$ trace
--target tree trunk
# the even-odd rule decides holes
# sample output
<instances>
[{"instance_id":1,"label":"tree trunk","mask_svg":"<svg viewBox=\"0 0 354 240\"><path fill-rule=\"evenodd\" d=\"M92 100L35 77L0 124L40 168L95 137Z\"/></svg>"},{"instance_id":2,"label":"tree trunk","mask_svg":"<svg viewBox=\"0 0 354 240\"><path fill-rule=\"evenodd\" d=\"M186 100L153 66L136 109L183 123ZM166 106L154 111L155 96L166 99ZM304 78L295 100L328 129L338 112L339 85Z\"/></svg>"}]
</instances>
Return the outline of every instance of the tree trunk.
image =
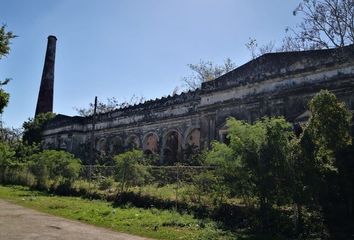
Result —
<instances>
[{"instance_id":1,"label":"tree trunk","mask_svg":"<svg viewBox=\"0 0 354 240\"><path fill-rule=\"evenodd\" d=\"M301 234L303 231L303 227L304 223L303 220L302 205L298 203L296 203L297 215L297 222L296 231L297 235Z\"/></svg>"}]
</instances>

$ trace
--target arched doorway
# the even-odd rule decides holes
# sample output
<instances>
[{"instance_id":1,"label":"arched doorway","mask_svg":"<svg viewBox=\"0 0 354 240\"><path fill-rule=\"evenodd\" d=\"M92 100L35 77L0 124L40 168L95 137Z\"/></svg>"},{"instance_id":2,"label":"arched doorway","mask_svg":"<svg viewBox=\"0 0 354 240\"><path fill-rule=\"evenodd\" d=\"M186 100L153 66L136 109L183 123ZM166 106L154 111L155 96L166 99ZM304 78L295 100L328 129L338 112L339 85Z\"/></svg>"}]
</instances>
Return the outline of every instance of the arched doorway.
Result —
<instances>
[{"instance_id":1,"label":"arched doorway","mask_svg":"<svg viewBox=\"0 0 354 240\"><path fill-rule=\"evenodd\" d=\"M116 155L120 153L124 152L124 143L121 137L117 136L116 136L112 138L110 142L109 147L110 152L112 155Z\"/></svg>"},{"instance_id":2,"label":"arched doorway","mask_svg":"<svg viewBox=\"0 0 354 240\"><path fill-rule=\"evenodd\" d=\"M228 129L226 122L219 128L218 134L219 132L219 141L226 144L227 145L231 144L230 143L230 139L228 137L229 130Z\"/></svg>"},{"instance_id":3,"label":"arched doorway","mask_svg":"<svg viewBox=\"0 0 354 240\"><path fill-rule=\"evenodd\" d=\"M167 133L164 138L163 157L163 164L168 165L173 165L180 160L180 137L179 139L180 134L175 130L172 130Z\"/></svg>"},{"instance_id":4,"label":"arched doorway","mask_svg":"<svg viewBox=\"0 0 354 240\"><path fill-rule=\"evenodd\" d=\"M195 165L199 164L199 161L197 155L200 151L200 130L199 128L195 128L190 131L189 132L186 137L184 143L185 141L184 150L184 163L190 165Z\"/></svg>"},{"instance_id":5,"label":"arched doorway","mask_svg":"<svg viewBox=\"0 0 354 240\"><path fill-rule=\"evenodd\" d=\"M126 140L125 144L125 148L129 150L134 149L139 149L140 147L140 143L139 139L137 135L130 135Z\"/></svg>"},{"instance_id":6,"label":"arched doorway","mask_svg":"<svg viewBox=\"0 0 354 240\"><path fill-rule=\"evenodd\" d=\"M148 152L149 151L153 154L158 153L159 145L159 140L157 134L153 133L147 133L149 134L145 135L143 142L143 150Z\"/></svg>"},{"instance_id":7,"label":"arched doorway","mask_svg":"<svg viewBox=\"0 0 354 240\"><path fill-rule=\"evenodd\" d=\"M105 153L107 149L106 140L107 139L102 138L100 139L99 139L96 146L96 150L101 153Z\"/></svg>"}]
</instances>

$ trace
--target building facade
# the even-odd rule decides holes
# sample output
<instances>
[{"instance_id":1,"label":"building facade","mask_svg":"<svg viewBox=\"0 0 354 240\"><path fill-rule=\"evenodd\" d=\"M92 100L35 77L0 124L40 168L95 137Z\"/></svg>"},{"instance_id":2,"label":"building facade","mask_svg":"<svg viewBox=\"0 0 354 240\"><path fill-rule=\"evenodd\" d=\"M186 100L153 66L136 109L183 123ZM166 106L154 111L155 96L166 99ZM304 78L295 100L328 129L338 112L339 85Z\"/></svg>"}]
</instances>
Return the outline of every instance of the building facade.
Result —
<instances>
[{"instance_id":1,"label":"building facade","mask_svg":"<svg viewBox=\"0 0 354 240\"><path fill-rule=\"evenodd\" d=\"M200 89L176 95L149 101L96 116L93 138L95 150L101 153L113 155L131 148L139 148L148 154L153 153L159 155L161 162L170 164L183 158L188 149L203 149L208 148L213 140L226 141L227 130L225 125L227 118L231 116L241 120L252 122L264 116L283 116L289 121L293 123L301 122L308 117L307 105L309 100L322 89L330 90L352 110L354 109L354 44L340 49L319 50L296 52L270 53L259 57L212 81L203 83ZM87 153L92 137L93 121L92 117L67 116L59 115L47 125L43 133L43 143L46 148L64 149L81 157Z\"/></svg>"}]
</instances>

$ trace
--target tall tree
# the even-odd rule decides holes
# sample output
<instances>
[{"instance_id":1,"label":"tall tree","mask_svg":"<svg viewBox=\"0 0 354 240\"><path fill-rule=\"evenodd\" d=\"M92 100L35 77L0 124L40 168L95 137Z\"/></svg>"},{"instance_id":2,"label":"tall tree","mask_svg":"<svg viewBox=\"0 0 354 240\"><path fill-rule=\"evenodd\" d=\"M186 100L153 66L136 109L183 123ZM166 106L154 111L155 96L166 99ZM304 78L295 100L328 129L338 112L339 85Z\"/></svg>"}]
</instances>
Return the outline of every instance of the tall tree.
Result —
<instances>
[{"instance_id":1,"label":"tall tree","mask_svg":"<svg viewBox=\"0 0 354 240\"><path fill-rule=\"evenodd\" d=\"M337 232L342 232L349 235L353 234L353 195L354 173L349 169L353 170L353 150L351 132L351 119L352 115L343 103L338 100L334 94L324 89L312 99L309 105L310 106L311 116L309 123L305 132L308 131L309 137L313 143L313 165L316 166L312 174L317 177L316 181L309 184L312 188L314 193L313 198L317 199L322 208L329 228L335 239L347 239L348 236L342 237L337 235Z\"/></svg>"},{"instance_id":2,"label":"tall tree","mask_svg":"<svg viewBox=\"0 0 354 240\"><path fill-rule=\"evenodd\" d=\"M11 31L6 31L6 26L4 25L3 24L0 28L0 60L10 52L10 48L11 40L12 39L16 37ZM0 81L0 114L2 113L4 108L7 106L9 99L9 94L5 92L2 88L5 85L9 82L9 79L4 79L6 80Z\"/></svg>"},{"instance_id":3,"label":"tall tree","mask_svg":"<svg viewBox=\"0 0 354 240\"><path fill-rule=\"evenodd\" d=\"M325 49L337 47L343 47L347 45L354 44L354 0L304 0L293 10L293 15L301 18L300 23L294 27L286 27L286 35L282 40L282 42L279 47L275 48L273 41L259 47L256 39L252 38L245 44L247 48L250 52L253 58L257 57L265 53L271 52L274 50L278 52L291 51L296 51L320 49Z\"/></svg>"},{"instance_id":4,"label":"tall tree","mask_svg":"<svg viewBox=\"0 0 354 240\"><path fill-rule=\"evenodd\" d=\"M292 143L292 150L290 156L291 164L292 188L292 197L297 206L299 221L299 233L302 229L302 206L320 206L324 215L327 226L331 231L335 239L340 239L336 234L338 227L349 227L352 220L353 192L352 186L354 177L353 170L354 166L352 158L353 150L350 133L351 119L351 114L343 103L339 102L334 94L324 90L319 93L310 101L309 105L311 116L304 130L299 139L295 139ZM346 232L342 228L340 232Z\"/></svg>"},{"instance_id":5,"label":"tall tree","mask_svg":"<svg viewBox=\"0 0 354 240\"><path fill-rule=\"evenodd\" d=\"M322 90L311 100L309 105L311 113L312 114L310 119L308 128L309 128L318 146L329 150L335 153L341 149L345 148L347 145L351 144L351 136L350 132L351 120L351 114L347 108L344 103L340 102L333 93L331 93L327 90Z\"/></svg>"},{"instance_id":6,"label":"tall tree","mask_svg":"<svg viewBox=\"0 0 354 240\"><path fill-rule=\"evenodd\" d=\"M288 188L287 184L288 180L289 166L290 140L292 137L291 125L286 122L284 118L265 118L260 120L253 124L249 124L245 122L230 118L227 122L229 132L228 136L230 140L230 146L218 143L214 144L212 149L207 156L207 162L219 165L219 173L224 179L224 183L230 188L230 192L241 197L247 197L252 199L256 199L260 209L262 226L264 231L269 230L271 226L270 221L270 212L274 204L281 204L290 200L290 195L287 190Z\"/></svg>"},{"instance_id":7,"label":"tall tree","mask_svg":"<svg viewBox=\"0 0 354 240\"><path fill-rule=\"evenodd\" d=\"M303 21L295 28L287 28L291 33L284 39L283 46L283 50L293 50L320 49L336 47L342 47L354 43L354 0L303 0L293 12L293 16L301 16Z\"/></svg>"}]
</instances>

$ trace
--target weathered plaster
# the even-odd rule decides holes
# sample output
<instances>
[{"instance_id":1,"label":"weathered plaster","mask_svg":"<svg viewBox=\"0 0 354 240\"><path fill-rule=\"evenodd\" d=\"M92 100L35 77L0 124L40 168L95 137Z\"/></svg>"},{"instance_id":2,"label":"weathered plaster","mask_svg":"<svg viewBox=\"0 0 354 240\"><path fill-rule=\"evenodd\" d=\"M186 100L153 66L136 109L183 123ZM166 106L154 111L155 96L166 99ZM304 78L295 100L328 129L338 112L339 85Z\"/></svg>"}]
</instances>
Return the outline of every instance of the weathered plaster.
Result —
<instances>
[{"instance_id":1,"label":"weathered plaster","mask_svg":"<svg viewBox=\"0 0 354 240\"><path fill-rule=\"evenodd\" d=\"M125 150L133 145L149 153L159 154L162 162L171 153L183 159L183 152L191 145L201 148L206 148L210 146L211 141L215 139L225 141L226 130L225 125L226 119L231 116L252 122L263 116L273 116L282 115L292 122L303 121L306 117L307 103L314 95L322 89L327 89L333 92L353 110L354 106L354 44L343 49L280 53L266 54L212 81L203 83L201 89L173 96L169 96L128 107L97 116L95 128L95 145L97 150L116 154ZM79 149L84 145L88 145L91 141L92 117L73 117L58 115L53 121L48 124L43 134L45 146L49 148L63 148L80 156Z\"/></svg>"}]
</instances>

